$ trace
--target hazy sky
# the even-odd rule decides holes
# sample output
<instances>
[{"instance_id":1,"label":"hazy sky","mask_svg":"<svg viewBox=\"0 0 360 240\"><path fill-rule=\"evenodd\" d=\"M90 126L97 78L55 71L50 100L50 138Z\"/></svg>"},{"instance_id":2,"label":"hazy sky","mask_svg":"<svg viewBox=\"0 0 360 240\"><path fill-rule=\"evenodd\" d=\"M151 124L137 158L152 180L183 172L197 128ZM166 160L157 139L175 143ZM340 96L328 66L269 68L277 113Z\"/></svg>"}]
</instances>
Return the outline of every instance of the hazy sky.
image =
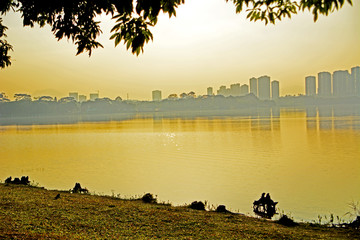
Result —
<instances>
[{"instance_id":1,"label":"hazy sky","mask_svg":"<svg viewBox=\"0 0 360 240\"><path fill-rule=\"evenodd\" d=\"M326 17L321 15L315 24L310 13L301 13L274 25L265 26L263 22L251 22L246 19L246 13L236 14L234 5L223 0L187 0L185 4L178 8L177 17L169 19L167 15L161 15L158 23L152 30L155 40L146 45L144 54L137 57L128 52L122 44L115 48L109 32L114 23L107 17L101 17L103 34L100 39L105 49L96 49L90 59L87 54L76 56L76 46L65 40L57 41L53 36L49 27L39 28L23 28L19 14L9 14L4 17L4 23L10 28L7 32L8 40L14 47L12 67L0 71L0 92L5 92L10 98L15 93L28 93L33 96L50 95L59 97L67 96L69 92L75 91L87 95L92 92L100 91L100 97L119 97L126 98L127 93L131 99L151 100L151 90L161 89L165 98L172 93L179 93L193 91L197 94L206 94L206 88L211 86L216 90L222 85L228 86L233 83L248 84L248 78L269 75L271 79L280 81L280 95L304 93L304 77L310 75L315 75L321 71L348 70L352 67L360 65L360 1L354 1L353 7L348 5Z\"/></svg>"}]
</instances>

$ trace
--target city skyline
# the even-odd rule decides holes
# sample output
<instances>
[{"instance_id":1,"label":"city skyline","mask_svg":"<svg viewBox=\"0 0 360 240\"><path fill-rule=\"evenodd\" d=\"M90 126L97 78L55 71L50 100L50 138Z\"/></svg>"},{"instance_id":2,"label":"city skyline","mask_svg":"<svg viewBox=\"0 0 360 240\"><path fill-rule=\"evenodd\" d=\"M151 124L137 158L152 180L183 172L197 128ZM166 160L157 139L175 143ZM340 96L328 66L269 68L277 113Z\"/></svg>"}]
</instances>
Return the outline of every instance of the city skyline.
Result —
<instances>
[{"instance_id":1,"label":"city skyline","mask_svg":"<svg viewBox=\"0 0 360 240\"><path fill-rule=\"evenodd\" d=\"M357 67L352 67L350 72L347 70L337 70L332 73L328 72L319 72L317 75L318 77L316 82L316 76L309 76L305 77L305 96L314 96L327 97L331 96L336 97L360 96L360 66L355 66Z\"/></svg>"},{"instance_id":2,"label":"city skyline","mask_svg":"<svg viewBox=\"0 0 360 240\"><path fill-rule=\"evenodd\" d=\"M32 29L23 27L18 13L9 13L3 19L5 25L9 27L7 40L13 44L15 51L11 53L13 61L12 66L0 72L1 90L10 96L20 92L28 93L34 96L41 95L66 96L68 92L75 91L86 93L100 91L101 95L113 98L120 96L124 98L129 94L129 99L151 100L151 91L161 87L164 96L176 92L194 92L204 94L207 86L213 86L216 90L222 85L229 85L236 83L247 84L249 78L266 74L280 81L280 94L294 95L304 92L304 77L320 71L332 71L358 65L360 61L360 31L359 2L354 2L352 8L349 4L327 16L322 16L314 23L311 13L300 13L273 25L265 26L263 22L249 22L246 18L246 13L236 14L234 5L221 0L201 0L187 3L178 8L176 19L161 15L157 25L153 30L154 40L145 46L145 52L138 57L134 56L120 45L115 49L113 41L108 40L113 21L101 15L103 35L99 38L105 49L96 49L90 59L86 54L75 56L75 46L70 42L55 40L49 27L40 28L36 26Z\"/></svg>"},{"instance_id":3,"label":"city skyline","mask_svg":"<svg viewBox=\"0 0 360 240\"><path fill-rule=\"evenodd\" d=\"M350 68L350 70L336 70L332 73L325 71L317 73L317 77L312 75L305 77L304 91L293 95L294 96L298 96L303 95L308 96L331 97L338 97L355 96L360 95L360 66L355 66ZM211 86L205 87L203 92L196 93L195 91L190 90L193 96L213 95L234 96L243 96L247 94L252 93L261 100L273 100L283 96L288 96L292 94L280 94L280 81L276 80L272 80L270 76L264 75L257 77L251 77L248 82L243 84L239 83L231 83L229 88L224 85L220 85L219 89L214 91L215 88ZM28 95L35 100L44 97L63 98L72 97L77 101L82 102L88 100L95 100L96 98L100 98L100 90L89 92L88 95L82 92L72 91L65 95L66 96L42 95L35 96L26 92L19 92L10 97L5 91L0 90L0 94L2 93L10 100L16 99L15 95L20 94ZM158 101L162 99L172 98L170 99L179 98L181 94L186 94L186 90L178 93L173 92L163 94L162 90L159 88L151 91L151 97L147 99L130 99L128 93L124 96L118 95L112 99L120 98L121 99L133 100ZM103 94L102 98L112 98ZM259 86L259 80L263 83Z\"/></svg>"}]
</instances>

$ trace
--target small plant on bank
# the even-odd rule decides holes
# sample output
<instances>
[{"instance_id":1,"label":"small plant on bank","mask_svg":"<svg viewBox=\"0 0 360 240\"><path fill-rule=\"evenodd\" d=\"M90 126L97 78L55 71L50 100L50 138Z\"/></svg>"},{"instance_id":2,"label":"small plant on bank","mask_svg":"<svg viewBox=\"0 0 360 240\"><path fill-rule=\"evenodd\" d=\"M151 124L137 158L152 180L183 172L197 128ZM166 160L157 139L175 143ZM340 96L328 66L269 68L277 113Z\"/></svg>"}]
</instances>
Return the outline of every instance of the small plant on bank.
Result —
<instances>
[{"instance_id":1,"label":"small plant on bank","mask_svg":"<svg viewBox=\"0 0 360 240\"><path fill-rule=\"evenodd\" d=\"M210 211L215 211L216 210L216 206L214 204L210 204L210 202L206 200L204 201L205 209L205 210Z\"/></svg>"},{"instance_id":2,"label":"small plant on bank","mask_svg":"<svg viewBox=\"0 0 360 240\"><path fill-rule=\"evenodd\" d=\"M40 183L38 182L34 182L36 181L32 180L29 185L32 187L38 187L39 188L40 187Z\"/></svg>"},{"instance_id":3,"label":"small plant on bank","mask_svg":"<svg viewBox=\"0 0 360 240\"><path fill-rule=\"evenodd\" d=\"M11 176L9 177L5 180L5 184L12 184L25 185L29 185L30 183L28 175L27 177L23 176L20 178L14 178L13 180Z\"/></svg>"},{"instance_id":4,"label":"small plant on bank","mask_svg":"<svg viewBox=\"0 0 360 240\"><path fill-rule=\"evenodd\" d=\"M337 221L337 225L341 225L345 222L344 221L341 217L337 216L336 217Z\"/></svg>"},{"instance_id":5,"label":"small plant on bank","mask_svg":"<svg viewBox=\"0 0 360 240\"><path fill-rule=\"evenodd\" d=\"M195 201L191 203L189 207L190 208L196 210L204 210L205 212L205 204L203 202L199 201Z\"/></svg>"},{"instance_id":6,"label":"small plant on bank","mask_svg":"<svg viewBox=\"0 0 360 240\"><path fill-rule=\"evenodd\" d=\"M360 216L360 205L359 201L357 202L351 201L353 202L349 203L349 208L352 209L345 214L346 215L347 215L352 218L359 216Z\"/></svg>"},{"instance_id":7,"label":"small plant on bank","mask_svg":"<svg viewBox=\"0 0 360 240\"><path fill-rule=\"evenodd\" d=\"M157 201L156 197L154 197L151 193L147 193L140 199L145 203L157 203Z\"/></svg>"},{"instance_id":8,"label":"small plant on bank","mask_svg":"<svg viewBox=\"0 0 360 240\"><path fill-rule=\"evenodd\" d=\"M334 216L331 212L329 219L329 224L330 226L334 226Z\"/></svg>"},{"instance_id":9,"label":"small plant on bank","mask_svg":"<svg viewBox=\"0 0 360 240\"><path fill-rule=\"evenodd\" d=\"M277 220L277 223L285 226L290 227L296 226L299 224L297 223L291 218L284 214L281 214L281 216L279 220Z\"/></svg>"},{"instance_id":10,"label":"small plant on bank","mask_svg":"<svg viewBox=\"0 0 360 240\"><path fill-rule=\"evenodd\" d=\"M216 209L215 211L221 213L232 213L228 210L227 210L225 205L219 205Z\"/></svg>"},{"instance_id":11,"label":"small plant on bank","mask_svg":"<svg viewBox=\"0 0 360 240\"><path fill-rule=\"evenodd\" d=\"M360 229L360 206L359 202L354 202L354 201L350 203L349 206L351 209L352 210L348 212L344 215L348 215L352 218L354 218L356 219L347 225L358 230Z\"/></svg>"},{"instance_id":12,"label":"small plant on bank","mask_svg":"<svg viewBox=\"0 0 360 240\"><path fill-rule=\"evenodd\" d=\"M322 223L322 218L324 218L320 215L318 215L318 224L321 225Z\"/></svg>"}]
</instances>

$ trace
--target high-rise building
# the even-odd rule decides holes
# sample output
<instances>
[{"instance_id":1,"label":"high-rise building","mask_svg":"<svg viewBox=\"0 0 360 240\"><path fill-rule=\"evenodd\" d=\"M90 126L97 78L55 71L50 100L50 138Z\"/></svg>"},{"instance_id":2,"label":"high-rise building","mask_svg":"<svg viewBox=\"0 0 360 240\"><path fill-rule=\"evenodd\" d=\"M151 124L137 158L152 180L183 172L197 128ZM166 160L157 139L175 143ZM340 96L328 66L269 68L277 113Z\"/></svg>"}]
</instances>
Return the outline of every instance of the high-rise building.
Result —
<instances>
[{"instance_id":1,"label":"high-rise building","mask_svg":"<svg viewBox=\"0 0 360 240\"><path fill-rule=\"evenodd\" d=\"M162 99L162 94L160 90L155 90L153 91L152 92L152 101L161 101Z\"/></svg>"},{"instance_id":2,"label":"high-rise building","mask_svg":"<svg viewBox=\"0 0 360 240\"><path fill-rule=\"evenodd\" d=\"M220 86L219 90L217 90L217 95L220 95L227 96L227 91L228 93L226 86Z\"/></svg>"},{"instance_id":3,"label":"high-rise building","mask_svg":"<svg viewBox=\"0 0 360 240\"><path fill-rule=\"evenodd\" d=\"M333 96L339 97L343 97L349 95L348 83L349 79L350 76L348 71L346 70L343 71L339 70L340 71L335 71L333 74Z\"/></svg>"},{"instance_id":4,"label":"high-rise building","mask_svg":"<svg viewBox=\"0 0 360 240\"><path fill-rule=\"evenodd\" d=\"M351 77L354 82L355 88L355 94L358 96L360 96L360 66L355 67L351 68Z\"/></svg>"},{"instance_id":5,"label":"high-rise building","mask_svg":"<svg viewBox=\"0 0 360 240\"><path fill-rule=\"evenodd\" d=\"M348 96L352 96L356 95L356 85L355 80L352 74L350 72L348 76L347 87L347 94Z\"/></svg>"},{"instance_id":6,"label":"high-rise building","mask_svg":"<svg viewBox=\"0 0 360 240\"><path fill-rule=\"evenodd\" d=\"M79 100L78 93L79 92L70 92L69 94L69 98L70 97L74 98L75 101L78 101Z\"/></svg>"},{"instance_id":7,"label":"high-rise building","mask_svg":"<svg viewBox=\"0 0 360 240\"><path fill-rule=\"evenodd\" d=\"M93 101L95 101L98 97L99 99L99 93L90 93L90 100Z\"/></svg>"},{"instance_id":8,"label":"high-rise building","mask_svg":"<svg viewBox=\"0 0 360 240\"><path fill-rule=\"evenodd\" d=\"M243 84L242 86L241 84L240 91L240 95L245 95L249 94L249 86L247 84Z\"/></svg>"},{"instance_id":9,"label":"high-rise building","mask_svg":"<svg viewBox=\"0 0 360 240\"><path fill-rule=\"evenodd\" d=\"M79 102L85 102L87 98L85 95L79 95Z\"/></svg>"},{"instance_id":10,"label":"high-rise building","mask_svg":"<svg viewBox=\"0 0 360 240\"><path fill-rule=\"evenodd\" d=\"M207 90L207 95L212 96L213 94L213 88L212 87L208 87Z\"/></svg>"},{"instance_id":11,"label":"high-rise building","mask_svg":"<svg viewBox=\"0 0 360 240\"><path fill-rule=\"evenodd\" d=\"M307 76L305 79L305 90L306 96L315 96L316 94L316 77L314 76Z\"/></svg>"},{"instance_id":12,"label":"high-rise building","mask_svg":"<svg viewBox=\"0 0 360 240\"><path fill-rule=\"evenodd\" d=\"M271 82L271 91L272 95L271 95L273 100L275 100L279 98L279 81L275 80Z\"/></svg>"},{"instance_id":13,"label":"high-rise building","mask_svg":"<svg viewBox=\"0 0 360 240\"><path fill-rule=\"evenodd\" d=\"M263 76L258 78L258 95L259 99L264 100L270 100L270 77L268 76Z\"/></svg>"},{"instance_id":14,"label":"high-rise building","mask_svg":"<svg viewBox=\"0 0 360 240\"><path fill-rule=\"evenodd\" d=\"M329 96L331 96L332 91L331 90L331 74L328 72L322 72L318 73L318 96L324 97Z\"/></svg>"},{"instance_id":15,"label":"high-rise building","mask_svg":"<svg viewBox=\"0 0 360 240\"><path fill-rule=\"evenodd\" d=\"M231 84L230 87L230 95L233 96L239 96L240 94L240 84L238 83L236 84Z\"/></svg>"},{"instance_id":16,"label":"high-rise building","mask_svg":"<svg viewBox=\"0 0 360 240\"><path fill-rule=\"evenodd\" d=\"M250 89L250 93L252 93L256 96L258 96L258 79L253 77L253 79L252 77L249 81Z\"/></svg>"}]
</instances>

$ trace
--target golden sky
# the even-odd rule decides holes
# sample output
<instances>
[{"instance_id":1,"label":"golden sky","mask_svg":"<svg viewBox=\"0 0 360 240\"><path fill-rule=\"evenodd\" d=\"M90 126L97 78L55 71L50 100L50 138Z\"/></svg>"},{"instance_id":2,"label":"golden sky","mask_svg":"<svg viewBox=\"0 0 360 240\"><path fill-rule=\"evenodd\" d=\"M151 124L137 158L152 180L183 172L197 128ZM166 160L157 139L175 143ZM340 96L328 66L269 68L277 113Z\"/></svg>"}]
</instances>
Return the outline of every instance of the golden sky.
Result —
<instances>
[{"instance_id":1,"label":"golden sky","mask_svg":"<svg viewBox=\"0 0 360 240\"><path fill-rule=\"evenodd\" d=\"M4 16L4 24L9 27L7 40L14 46L12 67L0 71L0 92L4 92L11 98L16 93L27 93L33 96L49 95L60 97L67 96L69 92L78 92L85 95L99 91L101 97L114 98L118 95L125 99L128 93L130 99L151 100L151 90L160 89L164 98L170 94L194 91L197 95L206 94L206 88L211 86L216 90L222 85L228 86L234 83L248 84L249 78L267 75L280 82L280 95L304 93L304 77L323 71L348 70L352 67L360 65L360 1L354 1L353 6L346 4L342 9L327 16L320 16L315 24L310 13L301 13L274 25L265 26L263 22L251 22L246 19L246 13L236 14L234 5L223 0L187 0L185 4L178 8L177 17L169 19L167 15L160 16L158 23L152 31L155 39L145 46L145 52L137 57L128 52L121 43L115 48L109 32L114 23L107 17L101 16L103 35L99 38L105 49L96 49L90 59L86 53L75 57L76 47L70 41L62 40L58 42L53 36L49 27L24 28L19 14L12 13Z\"/></svg>"}]
</instances>

